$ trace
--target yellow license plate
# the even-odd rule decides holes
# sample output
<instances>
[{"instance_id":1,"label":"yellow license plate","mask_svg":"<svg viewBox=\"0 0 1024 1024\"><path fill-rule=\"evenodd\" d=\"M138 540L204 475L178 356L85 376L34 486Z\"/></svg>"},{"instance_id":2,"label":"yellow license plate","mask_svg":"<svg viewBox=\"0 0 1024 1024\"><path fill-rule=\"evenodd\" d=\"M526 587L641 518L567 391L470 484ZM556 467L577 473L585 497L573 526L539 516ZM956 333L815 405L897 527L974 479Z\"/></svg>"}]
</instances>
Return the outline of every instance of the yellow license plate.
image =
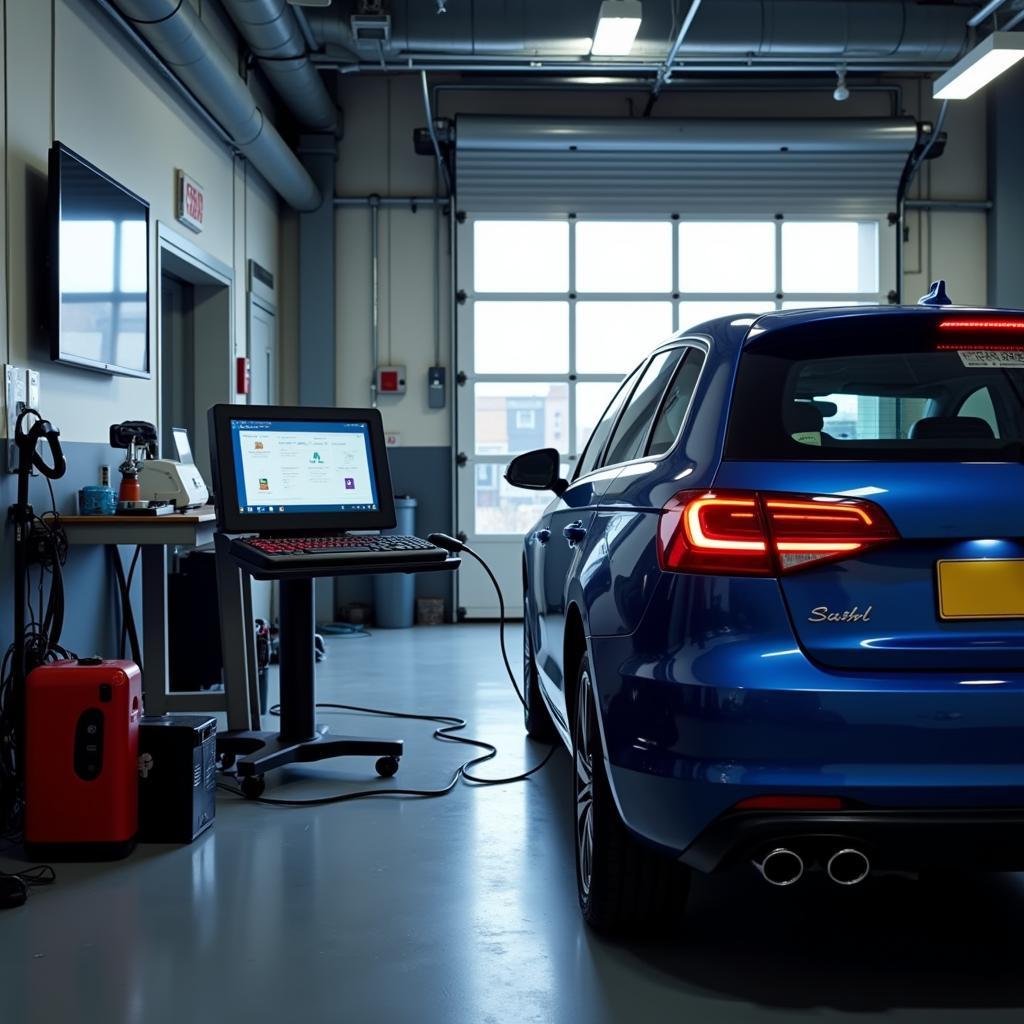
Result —
<instances>
[{"instance_id":1,"label":"yellow license plate","mask_svg":"<svg viewBox=\"0 0 1024 1024\"><path fill-rule=\"evenodd\" d=\"M937 563L939 609L941 619L987 619L1024 618L1024 559L986 559L982 560L944 560Z\"/></svg>"}]
</instances>

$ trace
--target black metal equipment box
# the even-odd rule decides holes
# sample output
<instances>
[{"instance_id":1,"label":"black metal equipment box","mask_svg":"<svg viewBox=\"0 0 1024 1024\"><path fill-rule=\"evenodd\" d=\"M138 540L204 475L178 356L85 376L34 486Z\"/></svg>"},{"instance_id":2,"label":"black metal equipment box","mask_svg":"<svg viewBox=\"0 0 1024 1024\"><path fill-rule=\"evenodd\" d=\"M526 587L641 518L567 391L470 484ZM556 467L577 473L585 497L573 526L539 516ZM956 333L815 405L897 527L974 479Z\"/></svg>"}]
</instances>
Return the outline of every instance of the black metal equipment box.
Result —
<instances>
[{"instance_id":1,"label":"black metal equipment box","mask_svg":"<svg viewBox=\"0 0 1024 1024\"><path fill-rule=\"evenodd\" d=\"M165 715L142 718L139 740L139 841L153 843L190 843L214 822L215 813L216 773L216 719L206 716Z\"/></svg>"}]
</instances>

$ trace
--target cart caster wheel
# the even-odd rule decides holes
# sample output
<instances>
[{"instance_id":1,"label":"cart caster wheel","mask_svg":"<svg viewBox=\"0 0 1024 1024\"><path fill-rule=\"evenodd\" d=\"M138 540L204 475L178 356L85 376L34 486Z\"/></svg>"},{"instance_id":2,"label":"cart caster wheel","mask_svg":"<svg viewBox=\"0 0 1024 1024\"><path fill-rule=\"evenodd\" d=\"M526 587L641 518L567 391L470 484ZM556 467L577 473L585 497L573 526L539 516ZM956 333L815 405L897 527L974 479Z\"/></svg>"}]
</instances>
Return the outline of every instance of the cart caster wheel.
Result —
<instances>
[{"instance_id":1,"label":"cart caster wheel","mask_svg":"<svg viewBox=\"0 0 1024 1024\"><path fill-rule=\"evenodd\" d=\"M240 784L242 793L246 799L253 800L257 799L264 793L266 786L264 777L261 775L243 777Z\"/></svg>"},{"instance_id":2,"label":"cart caster wheel","mask_svg":"<svg viewBox=\"0 0 1024 1024\"><path fill-rule=\"evenodd\" d=\"M224 771L228 771L236 764L236 754L229 752L225 752L220 755L219 760L220 768Z\"/></svg>"},{"instance_id":3,"label":"cart caster wheel","mask_svg":"<svg viewBox=\"0 0 1024 1024\"><path fill-rule=\"evenodd\" d=\"M399 768L399 758L392 756L383 756L376 761L375 768L378 775L384 778L389 778L395 775Z\"/></svg>"}]
</instances>

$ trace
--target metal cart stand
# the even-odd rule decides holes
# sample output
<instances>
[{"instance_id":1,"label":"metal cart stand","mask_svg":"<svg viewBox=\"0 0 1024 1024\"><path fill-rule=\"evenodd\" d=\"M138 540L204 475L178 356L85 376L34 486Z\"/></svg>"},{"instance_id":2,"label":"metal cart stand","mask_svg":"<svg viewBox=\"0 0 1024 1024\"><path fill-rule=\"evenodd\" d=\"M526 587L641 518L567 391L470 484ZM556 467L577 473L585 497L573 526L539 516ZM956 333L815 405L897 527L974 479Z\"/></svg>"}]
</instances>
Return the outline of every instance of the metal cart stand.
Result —
<instances>
[{"instance_id":1,"label":"metal cart stand","mask_svg":"<svg viewBox=\"0 0 1024 1024\"><path fill-rule=\"evenodd\" d=\"M229 536L216 534L219 585L248 592L250 578L280 581L280 732L272 732L249 728L218 734L217 749L225 768L234 765L243 793L251 799L263 794L265 771L293 763L311 762L339 756L376 756L376 772L387 778L397 772L403 751L403 740L328 735L327 726L315 722L314 578L375 573L453 572L462 560L453 556L441 562L395 563L379 565L360 564L344 568L319 569L312 573L309 568L268 570L251 565L234 553ZM248 669L249 685L245 688L252 702L256 691L254 637L246 636L247 649L242 653ZM229 686L232 682L225 649L225 669ZM258 723L258 706L250 716Z\"/></svg>"}]
</instances>

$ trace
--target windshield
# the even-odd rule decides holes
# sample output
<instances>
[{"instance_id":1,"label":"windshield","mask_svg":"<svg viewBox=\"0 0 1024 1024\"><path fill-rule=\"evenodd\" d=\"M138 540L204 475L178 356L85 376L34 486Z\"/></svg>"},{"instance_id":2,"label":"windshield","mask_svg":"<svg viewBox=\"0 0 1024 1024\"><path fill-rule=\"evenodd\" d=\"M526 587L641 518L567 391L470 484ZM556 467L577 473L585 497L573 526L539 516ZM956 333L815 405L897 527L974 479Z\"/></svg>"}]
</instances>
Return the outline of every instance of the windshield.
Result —
<instances>
[{"instance_id":1,"label":"windshield","mask_svg":"<svg viewBox=\"0 0 1024 1024\"><path fill-rule=\"evenodd\" d=\"M804 324L798 332L773 333L752 345L741 355L726 446L726 458L818 460L882 458L960 460L1020 459L1024 430L1024 331L1011 329L955 332L941 329L942 320L909 325L875 316L860 323L860 334L847 323Z\"/></svg>"}]
</instances>

